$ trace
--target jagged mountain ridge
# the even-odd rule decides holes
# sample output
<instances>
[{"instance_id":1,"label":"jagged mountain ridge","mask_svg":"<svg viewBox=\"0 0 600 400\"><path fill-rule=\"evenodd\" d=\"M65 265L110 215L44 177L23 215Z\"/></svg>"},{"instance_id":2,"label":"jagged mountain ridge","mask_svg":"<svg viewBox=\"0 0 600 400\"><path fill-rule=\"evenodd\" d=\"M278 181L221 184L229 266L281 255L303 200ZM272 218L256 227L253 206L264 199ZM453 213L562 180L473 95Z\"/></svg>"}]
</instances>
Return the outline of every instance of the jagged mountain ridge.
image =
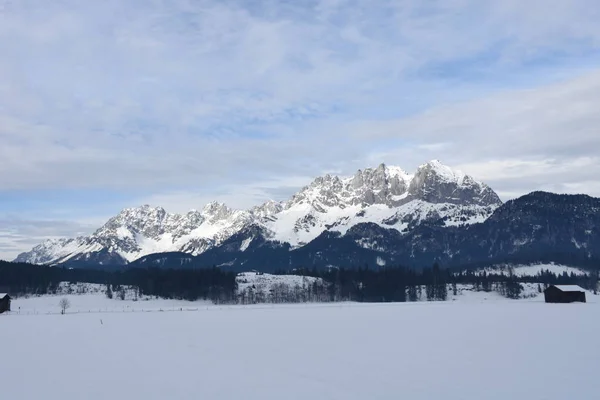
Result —
<instances>
[{"instance_id":1,"label":"jagged mountain ridge","mask_svg":"<svg viewBox=\"0 0 600 400\"><path fill-rule=\"evenodd\" d=\"M333 231L325 231L307 245L293 249L289 244L270 241L254 227L242 231L223 242L221 246L211 249L197 256L182 253L172 254L153 254L137 260L131 266L175 268L205 267L215 265L237 271L245 271L255 269L266 272L295 268L360 267L373 267L399 265L418 267L429 267L436 261L447 267L473 268L501 263L555 262L587 268L598 268L600 264L600 199L582 195L560 195L542 192L534 192L499 206L490 218L481 223L468 225L444 227L438 222L420 224L405 235L394 229L387 229L375 223L361 223L353 226L344 233ZM241 252L240 246L251 238L249 242Z\"/></svg>"},{"instance_id":2,"label":"jagged mountain ridge","mask_svg":"<svg viewBox=\"0 0 600 400\"><path fill-rule=\"evenodd\" d=\"M300 249L327 231L345 233L357 224L370 223L406 234L422 223L437 221L444 226L458 226L484 221L502 202L492 189L467 175L443 165L438 160L421 165L412 176L400 168L381 164L378 168L359 170L353 177L345 178L329 175L317 178L285 202L270 201L249 210L233 210L219 202L208 203L201 211L192 210L186 214L171 214L159 207L142 206L123 210L90 236L46 241L28 252L19 255L15 261L24 262L56 264L75 261L102 264L125 264L148 254L168 252L179 252L198 255L219 247L228 239L241 232L249 231L258 232L266 241L288 243L291 249ZM255 238L249 237L239 245L243 252Z\"/></svg>"}]
</instances>

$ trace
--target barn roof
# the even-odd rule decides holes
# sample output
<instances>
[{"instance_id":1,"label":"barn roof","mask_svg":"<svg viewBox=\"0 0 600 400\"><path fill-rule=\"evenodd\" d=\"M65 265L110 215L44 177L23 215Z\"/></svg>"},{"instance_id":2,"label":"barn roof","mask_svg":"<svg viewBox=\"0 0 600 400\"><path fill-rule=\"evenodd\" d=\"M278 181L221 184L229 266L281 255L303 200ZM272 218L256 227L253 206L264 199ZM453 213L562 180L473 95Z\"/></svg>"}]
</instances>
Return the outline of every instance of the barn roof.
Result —
<instances>
[{"instance_id":1,"label":"barn roof","mask_svg":"<svg viewBox=\"0 0 600 400\"><path fill-rule=\"evenodd\" d=\"M1 299L8 295L7 293L0 293L0 299Z\"/></svg>"},{"instance_id":2,"label":"barn roof","mask_svg":"<svg viewBox=\"0 0 600 400\"><path fill-rule=\"evenodd\" d=\"M554 285L555 287L564 292L585 292L585 290L579 286L577 285Z\"/></svg>"}]
</instances>

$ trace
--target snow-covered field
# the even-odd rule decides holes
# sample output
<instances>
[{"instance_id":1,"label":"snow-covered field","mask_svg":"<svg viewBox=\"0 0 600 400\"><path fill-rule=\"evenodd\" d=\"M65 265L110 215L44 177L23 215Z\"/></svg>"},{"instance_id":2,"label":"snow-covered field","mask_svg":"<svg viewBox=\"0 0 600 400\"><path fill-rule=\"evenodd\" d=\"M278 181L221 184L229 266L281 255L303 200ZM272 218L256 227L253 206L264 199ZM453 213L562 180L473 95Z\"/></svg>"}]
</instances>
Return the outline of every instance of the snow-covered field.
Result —
<instances>
[{"instance_id":1,"label":"snow-covered field","mask_svg":"<svg viewBox=\"0 0 600 400\"><path fill-rule=\"evenodd\" d=\"M210 301L199 301L191 302L183 300L155 299L147 299L136 301L130 299L122 300L116 298L108 299L105 294L87 294L83 295L73 294L68 295L36 296L25 298L18 298L13 300L11 306L12 314L21 314L25 315L38 314L47 314L60 313L59 301L64 298L69 299L70 306L66 313L72 314L77 313L133 312L168 311L178 310L191 311L195 311L202 307L214 306Z\"/></svg>"},{"instance_id":2,"label":"snow-covered field","mask_svg":"<svg viewBox=\"0 0 600 400\"><path fill-rule=\"evenodd\" d=\"M59 301L64 298L68 299L70 305L66 313L90 313L160 311L187 310L196 310L201 307L213 306L210 301L199 301L191 302L183 300L176 300L164 299L148 296L137 296L137 291L133 287L123 286L124 300L119 299L119 293L115 291L112 299L107 298L105 285L89 283L72 283L62 282L57 289L57 295L30 296L14 298L11 305L12 313L25 315L38 314L47 314L60 313Z\"/></svg>"},{"instance_id":3,"label":"snow-covered field","mask_svg":"<svg viewBox=\"0 0 600 400\"><path fill-rule=\"evenodd\" d=\"M61 315L0 315L0 391L2 399L115 399L402 399L561 399L576 397L591 399L600 396L596 372L600 364L600 347L597 342L599 303L556 305L545 304L540 299L515 301L494 299L489 301L389 304L349 304L225 307L212 306L193 312L84 313Z\"/></svg>"},{"instance_id":4,"label":"snow-covered field","mask_svg":"<svg viewBox=\"0 0 600 400\"><path fill-rule=\"evenodd\" d=\"M12 303L12 313L24 315L51 314L60 314L59 302L65 297L69 302L67 313L98 313L172 311L197 311L201 309L208 309L214 306L212 302L203 300L193 301L166 299L138 294L135 288L123 285L123 294L124 300L120 299L120 290L114 289L113 298L109 299L106 294L106 285L87 283L71 283L63 282L58 286L56 295L31 296L15 298ZM307 277L295 275L274 275L251 272L237 274L238 296L261 293L265 294L260 302L256 296L256 303L276 303L273 292L282 297L279 301L302 301L302 295L285 297L281 294L288 291L291 295L297 290L302 292L316 283L321 284L325 283L319 278ZM504 297L493 285L491 291L478 291L471 285L459 284L455 295L451 284L447 284L447 300L464 303L496 301L515 301ZM522 289L520 301L543 301L543 293L538 292L544 286L536 283L521 283ZM417 297L417 302L427 302L426 287L422 286ZM588 302L600 301L600 297L587 291ZM237 306L221 305L221 307L232 308ZM309 303L312 299L305 298Z\"/></svg>"},{"instance_id":5,"label":"snow-covered field","mask_svg":"<svg viewBox=\"0 0 600 400\"><path fill-rule=\"evenodd\" d=\"M312 285L316 282L323 283L323 279L306 276L294 275L277 275L254 272L244 272L237 275L236 280L238 287L238 292L248 291L250 289L263 292L268 293L279 285L285 285L292 290L295 288L305 288L310 285Z\"/></svg>"},{"instance_id":6,"label":"snow-covered field","mask_svg":"<svg viewBox=\"0 0 600 400\"><path fill-rule=\"evenodd\" d=\"M483 272L490 274L507 275L512 271L513 275L520 277L529 276L535 276L540 274L543 272L549 272L558 275L565 273L569 275L573 274L577 276L587 275L586 271L579 268L553 263L536 263L538 264L520 265L500 265L492 267L483 268L476 271L477 274L483 274Z\"/></svg>"}]
</instances>

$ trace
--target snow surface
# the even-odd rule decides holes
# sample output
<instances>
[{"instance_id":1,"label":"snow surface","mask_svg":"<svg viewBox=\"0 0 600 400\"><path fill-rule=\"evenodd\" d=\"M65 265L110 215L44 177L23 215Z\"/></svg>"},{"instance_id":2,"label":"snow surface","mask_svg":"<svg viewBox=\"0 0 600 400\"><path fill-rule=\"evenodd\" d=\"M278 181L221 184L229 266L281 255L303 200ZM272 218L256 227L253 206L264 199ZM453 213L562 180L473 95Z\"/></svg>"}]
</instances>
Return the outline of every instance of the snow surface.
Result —
<instances>
[{"instance_id":1,"label":"snow surface","mask_svg":"<svg viewBox=\"0 0 600 400\"><path fill-rule=\"evenodd\" d=\"M435 171L438 176L448 182L454 182L460 184L462 184L466 176L463 172L459 170L455 170L443 164L438 160L433 160L429 162L420 166L422 168L428 166Z\"/></svg>"},{"instance_id":2,"label":"snow surface","mask_svg":"<svg viewBox=\"0 0 600 400\"><path fill-rule=\"evenodd\" d=\"M244 251L247 250L247 249L251 243L253 239L254 238L248 238L244 240L240 246L240 251Z\"/></svg>"},{"instance_id":3,"label":"snow surface","mask_svg":"<svg viewBox=\"0 0 600 400\"><path fill-rule=\"evenodd\" d=\"M585 289L584 289L577 285L553 285L562 291L569 292L585 292Z\"/></svg>"},{"instance_id":4,"label":"snow surface","mask_svg":"<svg viewBox=\"0 0 600 400\"><path fill-rule=\"evenodd\" d=\"M107 299L106 294L106 285L87 283L73 283L63 282L58 285L57 294L49 295L18 297L12 299L12 307L13 313L28 314L52 314L60 312L59 301L63 298L67 298L71 305L67 313L137 312L195 310L214 306L211 302L202 300L194 301L164 299L153 296L137 295L135 288L128 286L123 286L126 299L120 300L116 288L113 292L113 299ZM277 285L287 285L291 291L296 287L304 288L312 285L316 282L323 283L322 279L297 275L274 275L255 272L245 272L237 275L238 295L252 287L255 292L262 291L267 294ZM457 284L457 295L453 294L452 286L447 284L448 301L473 302L502 301L515 302L494 291L478 291L471 285ZM520 301L543 301L543 294L539 292L537 283L522 283L523 290ZM421 297L416 301L426 302L426 286L421 286ZM586 291L586 295L589 302L595 302L598 296L593 295L591 291Z\"/></svg>"},{"instance_id":5,"label":"snow surface","mask_svg":"<svg viewBox=\"0 0 600 400\"><path fill-rule=\"evenodd\" d=\"M18 297L11 300L12 315L56 314L60 312L59 301L64 298L69 300L70 306L66 313L72 314L83 313L97 313L134 312L197 310L201 307L214 306L210 301L192 301L163 299L151 296L143 296L135 300L134 289L125 286L125 300L118 299L117 291L113 293L113 299L106 298L106 286L88 283L68 284L62 282L57 295Z\"/></svg>"},{"instance_id":6,"label":"snow surface","mask_svg":"<svg viewBox=\"0 0 600 400\"><path fill-rule=\"evenodd\" d=\"M596 337L600 326L600 303L574 304L546 304L540 301L508 301L386 304L355 304L224 307L201 308L195 312L118 313L50 315L0 314L0 339L3 344L0 376L2 398L14 400L85 398L91 400L122 398L152 400L161 399L413 399L486 400L528 399L560 400L572 398L574 390L581 399L597 399L599 389L596 376L600 355ZM569 329L548 329L549 322Z\"/></svg>"},{"instance_id":7,"label":"snow surface","mask_svg":"<svg viewBox=\"0 0 600 400\"><path fill-rule=\"evenodd\" d=\"M397 207L390 207L384 204L376 204L369 206L358 205L343 207L329 207L325 213L319 213L314 211L309 203L300 203L282 211L264 225L273 233L272 239L288 243L294 248L300 247L313 240L326 230L335 231L345 234L352 227L360 223L375 223L386 229L395 229L402 232L408 229L409 223L401 220L409 214L412 218L408 220L421 222L432 218L436 219L444 218L444 226L451 226L468 225L485 221L491 212L490 208L476 205L457 205L449 203L430 203L419 200L415 200ZM311 220L303 224L297 223L307 216L311 215ZM389 222L396 217L397 222ZM466 211L470 216L465 216Z\"/></svg>"},{"instance_id":8,"label":"snow surface","mask_svg":"<svg viewBox=\"0 0 600 400\"><path fill-rule=\"evenodd\" d=\"M404 181L409 182L413 179L414 175L415 174L410 174L405 171L400 167L396 166L387 165L386 168L386 175L388 178L393 177L397 177ZM351 179L353 178L349 178L347 179Z\"/></svg>"},{"instance_id":9,"label":"snow surface","mask_svg":"<svg viewBox=\"0 0 600 400\"><path fill-rule=\"evenodd\" d=\"M297 286L301 287L306 287L315 283L324 281L320 278L296 275L277 275L255 272L246 272L237 274L236 279L238 287L238 293L251 288L256 291L262 291L267 294L275 285L283 284L288 285L290 289L292 289Z\"/></svg>"},{"instance_id":10,"label":"snow surface","mask_svg":"<svg viewBox=\"0 0 600 400\"><path fill-rule=\"evenodd\" d=\"M553 263L535 263L537 264L524 265L520 264L516 265L501 265L483 268L476 271L477 274L481 274L485 271L488 274L509 275L511 268L514 275L519 277L528 276L536 276L545 270L557 275L561 275L566 272L569 275L573 274L579 276L587 275L586 271L579 268Z\"/></svg>"}]
</instances>

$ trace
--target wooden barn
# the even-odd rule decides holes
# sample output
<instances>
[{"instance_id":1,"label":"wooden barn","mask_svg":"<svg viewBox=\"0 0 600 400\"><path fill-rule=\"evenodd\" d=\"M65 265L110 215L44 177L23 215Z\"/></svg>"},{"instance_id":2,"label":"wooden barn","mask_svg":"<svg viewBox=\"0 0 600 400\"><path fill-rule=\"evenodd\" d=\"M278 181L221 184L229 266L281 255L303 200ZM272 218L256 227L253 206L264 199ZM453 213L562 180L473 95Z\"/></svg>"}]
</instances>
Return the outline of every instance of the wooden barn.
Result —
<instances>
[{"instance_id":1,"label":"wooden barn","mask_svg":"<svg viewBox=\"0 0 600 400\"><path fill-rule=\"evenodd\" d=\"M0 293L0 313L6 312L11 310L10 305L11 307L11 299L9 295L5 293Z\"/></svg>"},{"instance_id":2,"label":"wooden barn","mask_svg":"<svg viewBox=\"0 0 600 400\"><path fill-rule=\"evenodd\" d=\"M548 303L559 303L586 302L585 290L579 286L575 285L553 285L544 290L545 302Z\"/></svg>"}]
</instances>

